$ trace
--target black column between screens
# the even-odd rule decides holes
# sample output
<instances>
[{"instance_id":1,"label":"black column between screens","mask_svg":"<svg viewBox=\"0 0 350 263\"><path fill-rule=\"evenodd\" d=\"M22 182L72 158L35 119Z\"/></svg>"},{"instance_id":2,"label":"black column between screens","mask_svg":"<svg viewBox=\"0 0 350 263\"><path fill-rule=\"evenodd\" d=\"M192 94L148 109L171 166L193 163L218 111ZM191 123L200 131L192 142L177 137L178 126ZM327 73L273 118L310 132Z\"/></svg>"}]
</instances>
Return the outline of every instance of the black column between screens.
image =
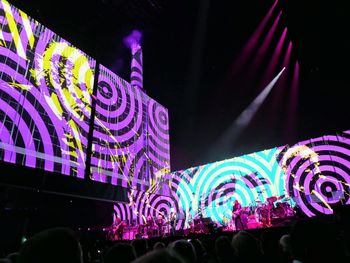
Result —
<instances>
[{"instance_id":1,"label":"black column between screens","mask_svg":"<svg viewBox=\"0 0 350 263\"><path fill-rule=\"evenodd\" d=\"M86 163L85 167L84 180L86 181L90 181L91 169L92 146L93 140L94 122L96 111L97 94L98 84L98 80L100 68L100 64L96 62L96 64L94 74L94 80L92 96L91 109L90 126L89 124L88 142L86 156Z\"/></svg>"}]
</instances>

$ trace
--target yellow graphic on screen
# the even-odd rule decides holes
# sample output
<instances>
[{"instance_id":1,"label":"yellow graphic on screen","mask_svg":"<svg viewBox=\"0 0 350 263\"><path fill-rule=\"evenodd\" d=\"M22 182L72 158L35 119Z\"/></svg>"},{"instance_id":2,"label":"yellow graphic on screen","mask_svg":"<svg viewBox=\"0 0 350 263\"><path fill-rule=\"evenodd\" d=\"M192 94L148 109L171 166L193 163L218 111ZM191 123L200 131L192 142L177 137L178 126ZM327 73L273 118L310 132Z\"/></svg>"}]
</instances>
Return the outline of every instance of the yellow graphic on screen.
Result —
<instances>
[{"instance_id":1,"label":"yellow graphic on screen","mask_svg":"<svg viewBox=\"0 0 350 263\"><path fill-rule=\"evenodd\" d=\"M18 24L15 20L13 12L18 12L20 18L21 18L23 26L23 30L24 30L29 43L29 48L33 48L35 40L34 34L32 30L28 16L23 12L15 8L11 8L11 6L8 2L4 0L0 0L1 5L2 5L10 32L14 43L16 48L17 53L22 59L27 59L25 50L27 49L22 42L20 35L20 28L18 28ZM6 46L6 42L2 32L2 27L0 27L0 40L1 45Z\"/></svg>"},{"instance_id":2,"label":"yellow graphic on screen","mask_svg":"<svg viewBox=\"0 0 350 263\"><path fill-rule=\"evenodd\" d=\"M84 148L82 143L80 122L89 120L91 113L91 97L93 85L94 73L90 66L88 58L82 52L65 42L54 42L49 44L42 56L36 55L37 68L30 71L34 80L37 85L46 85L48 94L44 94L45 100L58 119L65 121L67 127L64 133L65 138L61 138L62 142L67 145L67 149L62 149L62 152L76 159L85 160Z\"/></svg>"}]
</instances>

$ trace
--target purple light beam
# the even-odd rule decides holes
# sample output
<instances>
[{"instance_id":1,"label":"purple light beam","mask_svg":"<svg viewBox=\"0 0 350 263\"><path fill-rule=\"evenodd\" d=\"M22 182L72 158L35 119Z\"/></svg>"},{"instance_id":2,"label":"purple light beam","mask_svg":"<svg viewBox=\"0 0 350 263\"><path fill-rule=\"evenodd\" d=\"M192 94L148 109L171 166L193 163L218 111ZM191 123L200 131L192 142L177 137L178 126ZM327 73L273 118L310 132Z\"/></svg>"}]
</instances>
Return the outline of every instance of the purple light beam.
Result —
<instances>
[{"instance_id":1,"label":"purple light beam","mask_svg":"<svg viewBox=\"0 0 350 263\"><path fill-rule=\"evenodd\" d=\"M247 42L239 56L230 68L230 72L234 72L243 67L243 66L249 59L252 55L252 52L257 45L258 41L262 35L263 32L268 22L271 18L277 4L278 0L276 0L260 23Z\"/></svg>"}]
</instances>

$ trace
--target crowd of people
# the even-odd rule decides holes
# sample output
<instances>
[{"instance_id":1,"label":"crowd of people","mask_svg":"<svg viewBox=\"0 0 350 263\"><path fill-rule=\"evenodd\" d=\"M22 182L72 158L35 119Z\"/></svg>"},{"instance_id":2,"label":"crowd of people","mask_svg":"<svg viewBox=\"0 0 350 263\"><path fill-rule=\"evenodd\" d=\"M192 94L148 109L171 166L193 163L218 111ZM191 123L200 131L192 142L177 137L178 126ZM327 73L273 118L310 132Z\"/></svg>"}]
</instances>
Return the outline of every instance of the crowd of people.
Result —
<instances>
[{"instance_id":1,"label":"crowd of people","mask_svg":"<svg viewBox=\"0 0 350 263\"><path fill-rule=\"evenodd\" d=\"M262 229L258 232L241 230L230 234L224 233L205 235L190 238L177 236L155 240L137 239L130 241L116 241L92 246L88 245L71 230L66 228L54 228L38 233L23 243L19 251L4 257L0 262L15 263L41 263L45 262L88 263L113 263L134 262L138 263L153 262L195 263L199 262L218 263L234 262L245 263L263 263L267 262L294 263L350 262L349 251L350 246L346 221L341 224L317 219L303 219L297 221L289 228L272 228Z\"/></svg>"}]
</instances>

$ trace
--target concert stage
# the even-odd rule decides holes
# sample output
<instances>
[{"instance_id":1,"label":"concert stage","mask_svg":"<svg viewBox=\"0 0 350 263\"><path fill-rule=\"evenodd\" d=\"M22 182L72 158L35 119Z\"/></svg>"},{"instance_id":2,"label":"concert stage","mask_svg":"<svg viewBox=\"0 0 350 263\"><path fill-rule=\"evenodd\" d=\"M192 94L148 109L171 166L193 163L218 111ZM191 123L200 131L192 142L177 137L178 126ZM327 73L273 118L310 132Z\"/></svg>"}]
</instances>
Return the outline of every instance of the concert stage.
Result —
<instances>
[{"instance_id":1,"label":"concert stage","mask_svg":"<svg viewBox=\"0 0 350 263\"><path fill-rule=\"evenodd\" d=\"M227 226L219 226L208 219L197 219L195 223L192 227L184 229L179 229L172 232L170 224L165 224L161 227L144 224L143 225L127 226L123 227L122 235L122 239L120 239L116 230L111 227L91 227L84 229L79 229L79 232L85 235L90 235L98 237L101 239L111 241L129 241L137 239L145 239L149 240L158 239L171 239L177 237L190 238L194 238L216 234L231 235L241 230L250 231L257 231L257 232L275 228L289 228L297 218L295 215L282 218L272 217L269 225L264 224L268 221L261 222L251 219L248 220L243 229L236 229L234 223L230 222Z\"/></svg>"},{"instance_id":2,"label":"concert stage","mask_svg":"<svg viewBox=\"0 0 350 263\"><path fill-rule=\"evenodd\" d=\"M143 86L143 64L140 31L134 30L125 39L131 56L130 81L126 80L80 49L5 0L0 0L0 11L3 15L0 20L0 120L0 202L1 206L0 231L6 237L1 241L19 245L21 238L28 238L42 229L59 226L66 226L78 231L84 236L94 236L102 240L115 240L119 219L125 223L121 240L185 237L213 235L219 233L231 235L240 228L257 232L278 227L288 227L296 216L319 217L334 214L334 206L346 206L350 204L350 130L335 132L331 130L322 136L316 132L312 138L301 141L291 140L286 144L237 156L231 151L221 159L181 170L171 169L171 159L168 109L147 94ZM273 36L282 11L279 5L274 4L263 20L267 28L259 32L269 32L259 53L267 47L275 50L271 62L290 62L250 105L234 123L246 125L276 83L283 71L283 81L292 81L287 87L296 92L299 75L299 63L291 52L293 47L284 25L279 35ZM222 97L213 89L210 93L213 104L205 108L212 114L202 122L225 135L228 124L216 126L212 122L224 120L215 111L215 103L232 105L232 96ZM269 63L262 80L271 80L279 66L278 63ZM224 137L212 137L199 142L209 149L212 139L221 139L227 145L232 141ZM187 140L181 155L183 159L195 144ZM259 132L251 129L255 134L249 139L251 144L257 146L260 141L251 141ZM164 61L172 62L167 56L174 50L168 49L164 56ZM165 222L159 226L154 222L161 216ZM188 102L185 106L192 105L192 96L187 96ZM202 128L195 136L201 139ZM267 43L275 39L277 46ZM256 79L253 73L249 72L250 79ZM180 98L171 96L175 102ZM277 108L273 112L284 112ZM283 51L288 53L279 58ZM178 81L169 79L170 84Z\"/></svg>"}]
</instances>

